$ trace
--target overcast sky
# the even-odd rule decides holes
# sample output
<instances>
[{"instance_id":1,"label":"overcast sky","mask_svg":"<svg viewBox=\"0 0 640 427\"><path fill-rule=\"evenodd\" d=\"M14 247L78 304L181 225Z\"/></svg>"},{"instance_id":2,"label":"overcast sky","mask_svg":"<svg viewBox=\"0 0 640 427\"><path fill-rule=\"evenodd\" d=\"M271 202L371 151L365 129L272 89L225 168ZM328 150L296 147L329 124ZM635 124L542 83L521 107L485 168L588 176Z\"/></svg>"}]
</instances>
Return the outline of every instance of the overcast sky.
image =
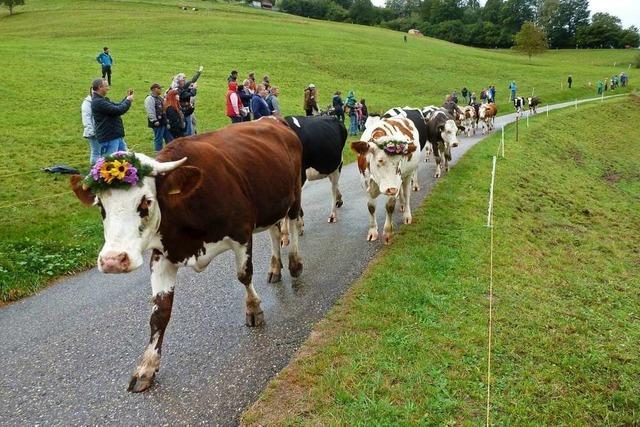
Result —
<instances>
[{"instance_id":1,"label":"overcast sky","mask_svg":"<svg viewBox=\"0 0 640 427\"><path fill-rule=\"evenodd\" d=\"M625 28L634 25L640 28L640 0L589 0L591 13L600 12L605 12L618 17L622 19L622 23ZM386 0L372 0L373 5L384 6ZM486 0L480 0L480 4L484 4Z\"/></svg>"}]
</instances>

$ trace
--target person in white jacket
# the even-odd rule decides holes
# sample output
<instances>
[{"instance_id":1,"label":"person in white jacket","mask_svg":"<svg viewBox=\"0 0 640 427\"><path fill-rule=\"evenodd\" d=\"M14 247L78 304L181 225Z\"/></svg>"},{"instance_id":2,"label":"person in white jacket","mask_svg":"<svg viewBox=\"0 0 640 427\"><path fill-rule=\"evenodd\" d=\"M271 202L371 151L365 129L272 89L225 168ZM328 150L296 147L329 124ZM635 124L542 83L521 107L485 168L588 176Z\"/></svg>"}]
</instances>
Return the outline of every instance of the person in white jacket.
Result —
<instances>
[{"instance_id":1,"label":"person in white jacket","mask_svg":"<svg viewBox=\"0 0 640 427\"><path fill-rule=\"evenodd\" d=\"M90 89L89 94L86 98L83 99L81 107L81 115L83 127L83 137L87 139L90 149L90 164L93 165L101 155L101 146L96 137L95 132L95 124L91 106L92 98L92 89Z\"/></svg>"}]
</instances>

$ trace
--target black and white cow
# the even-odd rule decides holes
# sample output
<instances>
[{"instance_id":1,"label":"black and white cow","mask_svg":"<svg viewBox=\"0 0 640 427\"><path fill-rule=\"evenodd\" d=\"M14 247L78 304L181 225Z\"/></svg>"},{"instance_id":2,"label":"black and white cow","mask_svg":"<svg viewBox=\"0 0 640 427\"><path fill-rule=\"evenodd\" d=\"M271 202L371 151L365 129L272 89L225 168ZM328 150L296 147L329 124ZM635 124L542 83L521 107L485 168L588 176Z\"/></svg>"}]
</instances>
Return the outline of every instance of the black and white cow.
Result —
<instances>
[{"instance_id":1,"label":"black and white cow","mask_svg":"<svg viewBox=\"0 0 640 427\"><path fill-rule=\"evenodd\" d=\"M541 102L539 97L536 96L528 98L529 113L537 114L537 110L538 104L539 106Z\"/></svg>"},{"instance_id":2,"label":"black and white cow","mask_svg":"<svg viewBox=\"0 0 640 427\"><path fill-rule=\"evenodd\" d=\"M289 116L284 119L298 136L302 144L303 151L302 170L302 185L307 180L312 181L326 178L330 180L332 188L332 201L331 212L327 222L332 223L337 222L337 215L336 208L341 207L343 203L338 184L342 166L342 154L347 138L347 131L343 123L334 116ZM299 228L301 232L304 223L300 223Z\"/></svg>"},{"instance_id":3,"label":"black and white cow","mask_svg":"<svg viewBox=\"0 0 640 427\"><path fill-rule=\"evenodd\" d=\"M436 170L434 177L439 178L442 173L441 165L444 156L444 164L445 172L449 170L448 162L451 160L451 147L456 147L458 143L457 137L458 127L453 119L446 110L439 110L432 113L427 123L427 138L430 144L436 160Z\"/></svg>"},{"instance_id":4,"label":"black and white cow","mask_svg":"<svg viewBox=\"0 0 640 427\"><path fill-rule=\"evenodd\" d=\"M522 113L525 107L526 99L523 97L517 97L513 99L514 107L518 113Z\"/></svg>"}]
</instances>

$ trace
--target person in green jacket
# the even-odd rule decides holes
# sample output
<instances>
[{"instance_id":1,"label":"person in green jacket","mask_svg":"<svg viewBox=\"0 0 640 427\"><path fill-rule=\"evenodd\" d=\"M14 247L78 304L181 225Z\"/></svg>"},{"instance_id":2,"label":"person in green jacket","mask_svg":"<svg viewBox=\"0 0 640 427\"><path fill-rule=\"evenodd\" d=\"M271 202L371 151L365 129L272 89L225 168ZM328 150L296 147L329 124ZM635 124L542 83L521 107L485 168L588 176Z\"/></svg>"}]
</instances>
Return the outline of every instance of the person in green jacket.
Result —
<instances>
[{"instance_id":1,"label":"person in green jacket","mask_svg":"<svg viewBox=\"0 0 640 427\"><path fill-rule=\"evenodd\" d=\"M353 91L349 91L345 104L346 108L347 107L350 120L349 135L357 135L358 131L357 115L356 108L356 99L355 95Z\"/></svg>"}]
</instances>

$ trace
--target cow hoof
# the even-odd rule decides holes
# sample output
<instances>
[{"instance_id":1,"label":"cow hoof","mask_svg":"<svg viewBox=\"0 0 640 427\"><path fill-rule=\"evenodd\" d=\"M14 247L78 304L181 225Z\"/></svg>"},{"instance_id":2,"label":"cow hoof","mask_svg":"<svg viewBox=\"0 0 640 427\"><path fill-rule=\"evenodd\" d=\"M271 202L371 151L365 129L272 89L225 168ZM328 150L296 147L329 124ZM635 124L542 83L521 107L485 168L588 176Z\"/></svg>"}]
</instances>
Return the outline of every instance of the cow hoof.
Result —
<instances>
[{"instance_id":1,"label":"cow hoof","mask_svg":"<svg viewBox=\"0 0 640 427\"><path fill-rule=\"evenodd\" d=\"M434 174L434 178L440 178L440 174L439 173L435 173L437 174Z\"/></svg>"},{"instance_id":2,"label":"cow hoof","mask_svg":"<svg viewBox=\"0 0 640 427\"><path fill-rule=\"evenodd\" d=\"M413 191L416 192L420 191L420 187L418 186L413 186Z\"/></svg>"},{"instance_id":3,"label":"cow hoof","mask_svg":"<svg viewBox=\"0 0 640 427\"><path fill-rule=\"evenodd\" d=\"M152 386L154 382L155 377L155 373L151 375L143 374L139 376L138 374L134 374L131 379L127 391L129 392L138 393L143 392Z\"/></svg>"},{"instance_id":4,"label":"cow hoof","mask_svg":"<svg viewBox=\"0 0 640 427\"><path fill-rule=\"evenodd\" d=\"M302 272L303 269L303 265L299 258L294 255L290 255L289 260L289 270L291 277L296 278L300 276Z\"/></svg>"},{"instance_id":5,"label":"cow hoof","mask_svg":"<svg viewBox=\"0 0 640 427\"><path fill-rule=\"evenodd\" d=\"M281 238L281 247L284 247L289 245L290 241L288 235L283 235Z\"/></svg>"},{"instance_id":6,"label":"cow hoof","mask_svg":"<svg viewBox=\"0 0 640 427\"><path fill-rule=\"evenodd\" d=\"M372 242L377 240L378 238L378 233L376 230L372 230L368 232L367 240Z\"/></svg>"},{"instance_id":7,"label":"cow hoof","mask_svg":"<svg viewBox=\"0 0 640 427\"><path fill-rule=\"evenodd\" d=\"M256 327L262 325L264 322L264 316L262 311L260 311L255 313L251 313L247 312L246 315L246 326L251 327Z\"/></svg>"},{"instance_id":8,"label":"cow hoof","mask_svg":"<svg viewBox=\"0 0 640 427\"><path fill-rule=\"evenodd\" d=\"M282 280L282 276L281 273L271 272L269 272L268 275L268 283L277 283L281 281Z\"/></svg>"},{"instance_id":9,"label":"cow hoof","mask_svg":"<svg viewBox=\"0 0 640 427\"><path fill-rule=\"evenodd\" d=\"M299 236L303 236L304 232L304 229L300 227L298 230L298 234Z\"/></svg>"},{"instance_id":10,"label":"cow hoof","mask_svg":"<svg viewBox=\"0 0 640 427\"><path fill-rule=\"evenodd\" d=\"M408 217L404 217L403 220L404 224L411 224L412 222L412 217L410 216L406 216Z\"/></svg>"},{"instance_id":11,"label":"cow hoof","mask_svg":"<svg viewBox=\"0 0 640 427\"><path fill-rule=\"evenodd\" d=\"M337 218L333 215L331 215L328 219L328 223L335 223L337 222Z\"/></svg>"},{"instance_id":12,"label":"cow hoof","mask_svg":"<svg viewBox=\"0 0 640 427\"><path fill-rule=\"evenodd\" d=\"M399 208L400 212L404 212L405 211L405 207L402 203Z\"/></svg>"},{"instance_id":13,"label":"cow hoof","mask_svg":"<svg viewBox=\"0 0 640 427\"><path fill-rule=\"evenodd\" d=\"M457 143L453 143L452 146L454 147L458 147L459 144Z\"/></svg>"},{"instance_id":14,"label":"cow hoof","mask_svg":"<svg viewBox=\"0 0 640 427\"><path fill-rule=\"evenodd\" d=\"M338 200L336 203L336 207L339 208L343 206L343 202L342 200Z\"/></svg>"},{"instance_id":15,"label":"cow hoof","mask_svg":"<svg viewBox=\"0 0 640 427\"><path fill-rule=\"evenodd\" d=\"M391 242L392 238L392 234L390 233L384 233L384 243L385 245L389 245Z\"/></svg>"}]
</instances>

